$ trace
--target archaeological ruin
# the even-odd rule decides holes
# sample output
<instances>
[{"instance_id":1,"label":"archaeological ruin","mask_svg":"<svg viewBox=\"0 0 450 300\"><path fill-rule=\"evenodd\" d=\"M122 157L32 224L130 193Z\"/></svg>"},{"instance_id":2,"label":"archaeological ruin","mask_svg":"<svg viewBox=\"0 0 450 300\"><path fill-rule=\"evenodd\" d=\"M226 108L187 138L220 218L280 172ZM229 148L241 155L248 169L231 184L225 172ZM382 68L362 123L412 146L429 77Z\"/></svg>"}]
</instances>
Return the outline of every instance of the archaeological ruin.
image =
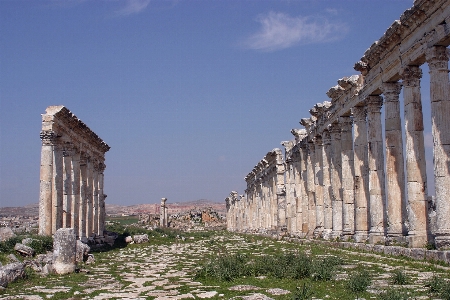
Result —
<instances>
[{"instance_id":1,"label":"archaeological ruin","mask_svg":"<svg viewBox=\"0 0 450 300\"><path fill-rule=\"evenodd\" d=\"M105 153L111 148L64 106L49 106L42 116L42 130L39 135L42 141L40 176L39 221L39 235L51 235L61 228L73 228L77 238L83 240L95 235L101 237L103 236L105 220L105 202L104 185Z\"/></svg>"},{"instance_id":2,"label":"archaeological ruin","mask_svg":"<svg viewBox=\"0 0 450 300\"><path fill-rule=\"evenodd\" d=\"M228 230L240 232L276 232L298 237L319 237L326 239L352 240L374 244L387 243L401 243L413 248L433 244L439 249L450 249L450 94L448 62L450 53L447 47L450 43L450 2L446 0L416 0L411 8L407 10L391 25L380 39L371 45L353 68L360 74L342 78L326 93L330 100L318 103L309 111L311 116L300 120L305 129L293 129L294 140L281 142L285 149L284 158L281 149L271 150L245 178L247 185L244 196L233 192L226 198ZM421 93L422 64L428 64L430 80L431 121L432 125L435 196L433 202L435 217L430 225L426 169ZM400 107L399 94L403 92L403 107ZM401 120L400 109L404 109L404 120ZM384 121L381 111L384 107Z\"/></svg>"}]
</instances>

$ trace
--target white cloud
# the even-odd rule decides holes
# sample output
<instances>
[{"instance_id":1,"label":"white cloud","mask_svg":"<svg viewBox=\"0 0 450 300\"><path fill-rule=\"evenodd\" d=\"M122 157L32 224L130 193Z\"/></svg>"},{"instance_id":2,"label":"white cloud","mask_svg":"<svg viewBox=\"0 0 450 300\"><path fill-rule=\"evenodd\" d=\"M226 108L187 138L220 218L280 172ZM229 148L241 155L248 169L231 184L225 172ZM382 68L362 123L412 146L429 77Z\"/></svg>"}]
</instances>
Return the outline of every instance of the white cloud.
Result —
<instances>
[{"instance_id":1,"label":"white cloud","mask_svg":"<svg viewBox=\"0 0 450 300\"><path fill-rule=\"evenodd\" d=\"M127 0L125 6L122 8L116 11L117 14L123 16L127 16L129 15L138 13L142 11L149 5L150 1L151 0Z\"/></svg>"},{"instance_id":2,"label":"white cloud","mask_svg":"<svg viewBox=\"0 0 450 300\"><path fill-rule=\"evenodd\" d=\"M266 15L262 15L258 16L257 20L261 25L260 31L249 37L244 43L245 48L271 52L284 49L299 44L303 44L320 43L333 41L338 39L345 35L348 29L346 25L342 23L333 23L323 17L291 17L283 13L277 12L270 12Z\"/></svg>"}]
</instances>

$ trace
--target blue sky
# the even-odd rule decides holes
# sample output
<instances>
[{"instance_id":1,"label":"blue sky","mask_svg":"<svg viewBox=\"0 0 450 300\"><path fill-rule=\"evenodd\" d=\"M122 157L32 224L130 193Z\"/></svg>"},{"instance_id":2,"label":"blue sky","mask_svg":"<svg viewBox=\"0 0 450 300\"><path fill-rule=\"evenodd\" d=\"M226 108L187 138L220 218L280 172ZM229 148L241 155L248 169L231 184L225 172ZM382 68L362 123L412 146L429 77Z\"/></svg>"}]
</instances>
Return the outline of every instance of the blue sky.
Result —
<instances>
[{"instance_id":1,"label":"blue sky","mask_svg":"<svg viewBox=\"0 0 450 300\"><path fill-rule=\"evenodd\" d=\"M171 202L205 199L222 202L232 189L243 193L245 186L244 178L267 152L276 147L283 149L279 142L292 139L290 128L302 128L297 121L309 115L308 110L316 103L328 100L325 93L342 77L357 74L353 67L363 54L405 10L412 6L412 1L319 1L151 1L147 0L109 1L58 0L45 1L1 0L0 9L0 206L15 206L38 202L41 115L49 105L64 105L112 147L106 155L105 191L109 203L127 205L141 203L156 203L164 196ZM430 131L428 105L427 71L424 69L424 111L427 139Z\"/></svg>"}]
</instances>

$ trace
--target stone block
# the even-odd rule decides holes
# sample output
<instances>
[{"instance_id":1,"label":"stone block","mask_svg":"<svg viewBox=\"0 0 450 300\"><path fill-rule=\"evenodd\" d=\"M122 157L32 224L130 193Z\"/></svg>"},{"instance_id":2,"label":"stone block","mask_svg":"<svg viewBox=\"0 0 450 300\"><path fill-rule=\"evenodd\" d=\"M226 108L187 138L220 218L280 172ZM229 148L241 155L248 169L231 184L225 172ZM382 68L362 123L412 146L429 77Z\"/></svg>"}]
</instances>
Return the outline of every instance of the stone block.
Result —
<instances>
[{"instance_id":1,"label":"stone block","mask_svg":"<svg viewBox=\"0 0 450 300\"><path fill-rule=\"evenodd\" d=\"M90 251L90 247L79 240L77 240L76 243L76 261L77 263L82 262L86 260Z\"/></svg>"},{"instance_id":2,"label":"stone block","mask_svg":"<svg viewBox=\"0 0 450 300\"><path fill-rule=\"evenodd\" d=\"M415 259L422 260L425 258L425 249L417 248L411 248L410 254L410 258L411 257Z\"/></svg>"},{"instance_id":3,"label":"stone block","mask_svg":"<svg viewBox=\"0 0 450 300\"><path fill-rule=\"evenodd\" d=\"M35 250L28 246L24 245L20 243L16 243L14 250L18 252L21 255L25 257L30 256L34 256L35 252Z\"/></svg>"},{"instance_id":4,"label":"stone block","mask_svg":"<svg viewBox=\"0 0 450 300\"><path fill-rule=\"evenodd\" d=\"M373 247L373 251L377 253L384 253L384 247L386 246L382 245L374 245Z\"/></svg>"},{"instance_id":5,"label":"stone block","mask_svg":"<svg viewBox=\"0 0 450 300\"><path fill-rule=\"evenodd\" d=\"M0 242L3 241L4 241L16 236L16 235L12 230L11 228L7 227L0 227Z\"/></svg>"},{"instance_id":6,"label":"stone block","mask_svg":"<svg viewBox=\"0 0 450 300\"><path fill-rule=\"evenodd\" d=\"M425 250L425 259L427 260L434 261L438 261L439 259L439 254L438 252L440 251L434 250Z\"/></svg>"},{"instance_id":7,"label":"stone block","mask_svg":"<svg viewBox=\"0 0 450 300\"><path fill-rule=\"evenodd\" d=\"M73 228L61 228L56 231L54 236L53 253L53 269L56 274L63 274L74 273L76 266L76 254L77 250L76 247L77 245L75 233Z\"/></svg>"},{"instance_id":8,"label":"stone block","mask_svg":"<svg viewBox=\"0 0 450 300\"><path fill-rule=\"evenodd\" d=\"M135 235L133 238L133 240L136 244L145 243L149 241L148 235L146 234L142 234L144 235Z\"/></svg>"},{"instance_id":9,"label":"stone block","mask_svg":"<svg viewBox=\"0 0 450 300\"><path fill-rule=\"evenodd\" d=\"M0 267L0 287L7 287L8 284L16 280L17 279L24 277L25 273L25 265L22 263L17 262L15 263L8 264L2 267Z\"/></svg>"}]
</instances>

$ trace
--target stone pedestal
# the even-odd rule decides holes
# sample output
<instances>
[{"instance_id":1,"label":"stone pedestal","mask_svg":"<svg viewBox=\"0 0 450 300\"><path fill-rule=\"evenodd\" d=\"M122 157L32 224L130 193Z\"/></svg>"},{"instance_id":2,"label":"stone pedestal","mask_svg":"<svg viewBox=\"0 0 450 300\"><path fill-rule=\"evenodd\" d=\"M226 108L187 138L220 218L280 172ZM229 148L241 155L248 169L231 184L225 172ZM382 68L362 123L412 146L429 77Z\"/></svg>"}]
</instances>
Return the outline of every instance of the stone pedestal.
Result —
<instances>
[{"instance_id":1,"label":"stone pedestal","mask_svg":"<svg viewBox=\"0 0 450 300\"><path fill-rule=\"evenodd\" d=\"M73 228L61 228L56 231L54 236L53 253L53 268L56 274L66 274L75 272L76 264L76 238Z\"/></svg>"}]
</instances>

